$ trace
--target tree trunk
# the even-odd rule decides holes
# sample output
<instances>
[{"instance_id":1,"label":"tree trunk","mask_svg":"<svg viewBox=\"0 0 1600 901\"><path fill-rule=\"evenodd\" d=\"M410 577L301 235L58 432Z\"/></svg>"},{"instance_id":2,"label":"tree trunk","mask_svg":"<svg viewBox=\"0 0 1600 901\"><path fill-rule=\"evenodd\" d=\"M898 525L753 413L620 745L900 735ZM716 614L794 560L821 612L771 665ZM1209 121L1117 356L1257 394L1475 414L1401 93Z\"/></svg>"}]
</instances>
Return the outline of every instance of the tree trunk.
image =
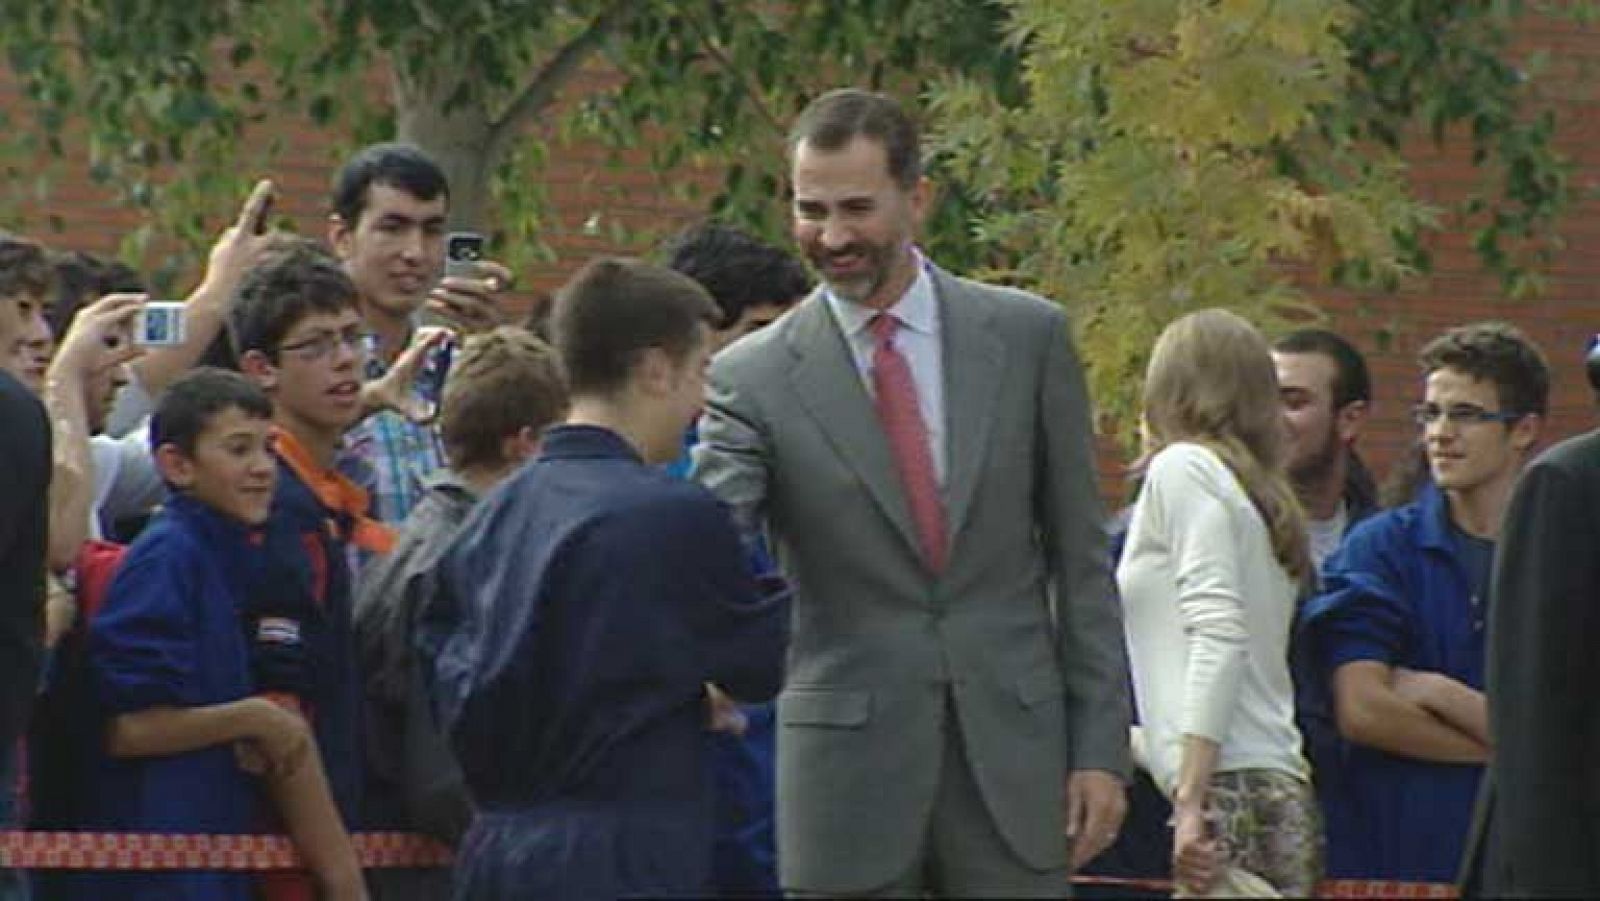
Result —
<instances>
[{"instance_id":1,"label":"tree trunk","mask_svg":"<svg viewBox=\"0 0 1600 901\"><path fill-rule=\"evenodd\" d=\"M481 98L475 96L452 105L447 103L459 83L456 78L408 71L397 63L393 67L393 97L396 109L397 139L417 145L438 163L447 177L450 191L449 224L452 229L486 232L491 178L500 160L490 158L493 124Z\"/></svg>"}]
</instances>

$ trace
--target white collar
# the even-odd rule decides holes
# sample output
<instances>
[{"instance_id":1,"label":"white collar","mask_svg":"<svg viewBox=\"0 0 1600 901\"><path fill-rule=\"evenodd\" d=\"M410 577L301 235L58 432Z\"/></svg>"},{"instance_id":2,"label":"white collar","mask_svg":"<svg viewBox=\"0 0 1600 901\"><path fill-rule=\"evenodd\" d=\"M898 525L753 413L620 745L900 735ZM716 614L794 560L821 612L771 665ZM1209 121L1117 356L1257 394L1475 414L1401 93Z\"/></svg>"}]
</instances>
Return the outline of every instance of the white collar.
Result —
<instances>
[{"instance_id":1,"label":"white collar","mask_svg":"<svg viewBox=\"0 0 1600 901\"><path fill-rule=\"evenodd\" d=\"M920 254L916 254L917 275L899 300L886 311L897 320L901 327L929 335L937 335L939 322L937 299L929 272ZM827 300L845 334L853 338L866 329L878 313L876 309L841 298L825 285L824 292Z\"/></svg>"}]
</instances>

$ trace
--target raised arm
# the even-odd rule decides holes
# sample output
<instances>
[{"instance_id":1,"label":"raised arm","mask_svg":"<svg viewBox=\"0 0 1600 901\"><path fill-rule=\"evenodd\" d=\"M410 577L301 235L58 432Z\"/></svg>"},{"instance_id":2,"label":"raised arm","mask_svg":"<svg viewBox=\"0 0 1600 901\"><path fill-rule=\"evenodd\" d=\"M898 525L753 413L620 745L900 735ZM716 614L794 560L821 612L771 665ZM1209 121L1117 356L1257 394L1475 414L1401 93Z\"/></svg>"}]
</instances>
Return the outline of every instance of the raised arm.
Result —
<instances>
[{"instance_id":1,"label":"raised arm","mask_svg":"<svg viewBox=\"0 0 1600 901\"><path fill-rule=\"evenodd\" d=\"M225 230L212 247L203 281L188 297L184 307L184 339L180 344L153 350L130 365L139 383L150 398L158 397L167 386L196 365L221 331L234 294L243 277L277 239L263 232L275 189L269 180L260 180L244 203L234 224Z\"/></svg>"},{"instance_id":2,"label":"raised arm","mask_svg":"<svg viewBox=\"0 0 1600 901\"><path fill-rule=\"evenodd\" d=\"M90 431L87 394L93 375L108 368L122 365L142 352L132 342L131 325L144 303L144 295L114 294L100 299L82 310L67 331L45 377L44 400L51 421L53 458L50 491L49 565L57 573L71 567L88 535L93 502L95 476L90 447Z\"/></svg>"}]
</instances>

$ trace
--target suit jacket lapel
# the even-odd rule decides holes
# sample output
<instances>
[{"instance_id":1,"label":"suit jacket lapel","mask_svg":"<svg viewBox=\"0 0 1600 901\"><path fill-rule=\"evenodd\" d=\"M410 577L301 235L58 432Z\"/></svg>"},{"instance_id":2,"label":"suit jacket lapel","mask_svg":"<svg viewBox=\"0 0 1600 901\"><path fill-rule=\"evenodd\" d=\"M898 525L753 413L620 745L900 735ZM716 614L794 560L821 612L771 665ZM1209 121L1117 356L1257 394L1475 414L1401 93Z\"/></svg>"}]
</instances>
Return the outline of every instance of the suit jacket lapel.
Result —
<instances>
[{"instance_id":1,"label":"suit jacket lapel","mask_svg":"<svg viewBox=\"0 0 1600 901\"><path fill-rule=\"evenodd\" d=\"M947 468L945 492L949 540L954 544L970 506L985 461L997 392L1003 377L1003 344L992 328L993 309L958 280L939 269L931 269L942 322L947 444Z\"/></svg>"},{"instance_id":2,"label":"suit jacket lapel","mask_svg":"<svg viewBox=\"0 0 1600 901\"><path fill-rule=\"evenodd\" d=\"M845 338L819 289L790 315L789 348L796 358L790 374L797 395L844 464L858 474L874 501L914 551L921 555L906 500L884 432Z\"/></svg>"}]
</instances>

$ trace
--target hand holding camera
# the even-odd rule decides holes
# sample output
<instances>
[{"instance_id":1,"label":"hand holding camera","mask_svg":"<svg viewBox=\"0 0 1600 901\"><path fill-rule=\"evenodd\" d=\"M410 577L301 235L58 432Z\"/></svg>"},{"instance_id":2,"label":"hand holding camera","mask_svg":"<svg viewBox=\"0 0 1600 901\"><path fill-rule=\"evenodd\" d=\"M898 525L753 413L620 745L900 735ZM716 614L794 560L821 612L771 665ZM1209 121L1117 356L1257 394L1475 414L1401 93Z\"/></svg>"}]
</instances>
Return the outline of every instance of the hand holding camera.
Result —
<instances>
[{"instance_id":1,"label":"hand holding camera","mask_svg":"<svg viewBox=\"0 0 1600 901\"><path fill-rule=\"evenodd\" d=\"M446 276L431 294L426 308L465 334L481 333L497 326L505 319L494 296L509 287L512 281L512 272L502 265L484 257L484 236L469 232L455 232L446 237Z\"/></svg>"},{"instance_id":2,"label":"hand holding camera","mask_svg":"<svg viewBox=\"0 0 1600 901\"><path fill-rule=\"evenodd\" d=\"M145 314L146 296L142 294L110 294L83 308L62 337L50 371L55 376L67 375L74 378L86 379L96 373L125 363L141 355L144 348L135 339Z\"/></svg>"}]
</instances>

